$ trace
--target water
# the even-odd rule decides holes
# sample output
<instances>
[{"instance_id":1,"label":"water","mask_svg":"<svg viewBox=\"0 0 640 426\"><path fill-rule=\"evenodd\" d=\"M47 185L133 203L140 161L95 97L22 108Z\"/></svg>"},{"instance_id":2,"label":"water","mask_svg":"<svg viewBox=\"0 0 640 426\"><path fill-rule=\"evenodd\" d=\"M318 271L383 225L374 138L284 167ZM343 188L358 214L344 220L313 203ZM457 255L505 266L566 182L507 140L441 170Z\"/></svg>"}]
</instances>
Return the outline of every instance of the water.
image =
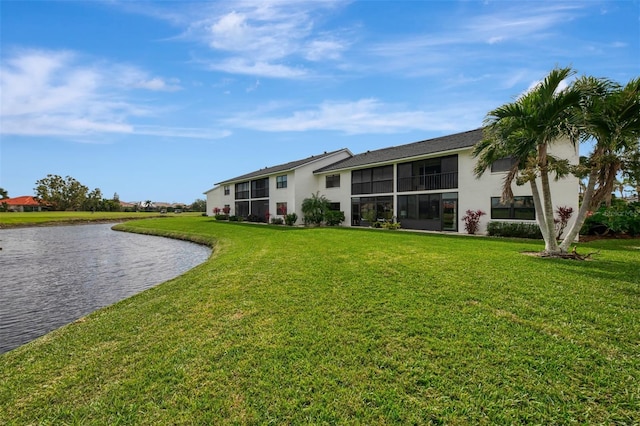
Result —
<instances>
[{"instance_id":1,"label":"water","mask_svg":"<svg viewBox=\"0 0 640 426\"><path fill-rule=\"evenodd\" d=\"M0 230L0 338L0 353L4 353L105 306L112 304L177 276L205 261L211 253L210 248L183 241L151 236L112 231L112 224L41 227Z\"/></svg>"}]
</instances>

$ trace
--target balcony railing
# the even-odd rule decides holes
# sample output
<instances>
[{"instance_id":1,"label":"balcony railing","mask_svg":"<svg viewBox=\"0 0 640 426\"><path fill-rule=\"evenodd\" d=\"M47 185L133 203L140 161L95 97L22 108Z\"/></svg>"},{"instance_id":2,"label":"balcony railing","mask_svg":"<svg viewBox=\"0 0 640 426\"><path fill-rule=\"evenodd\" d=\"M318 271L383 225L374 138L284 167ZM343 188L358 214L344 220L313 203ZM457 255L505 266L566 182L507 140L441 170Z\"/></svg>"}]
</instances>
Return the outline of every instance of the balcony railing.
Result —
<instances>
[{"instance_id":1,"label":"balcony railing","mask_svg":"<svg viewBox=\"0 0 640 426\"><path fill-rule=\"evenodd\" d=\"M448 172L446 173L432 174L415 176L398 179L398 192L429 190L451 189L458 187L458 172Z\"/></svg>"},{"instance_id":2,"label":"balcony railing","mask_svg":"<svg viewBox=\"0 0 640 426\"><path fill-rule=\"evenodd\" d=\"M251 192L252 192L252 197L250 198L268 198L269 196L269 189L267 188L253 188Z\"/></svg>"},{"instance_id":3,"label":"balcony railing","mask_svg":"<svg viewBox=\"0 0 640 426\"><path fill-rule=\"evenodd\" d=\"M388 193L393 193L393 182L392 178L387 180L383 180L370 182L356 183L352 183L352 195L365 194Z\"/></svg>"},{"instance_id":4,"label":"balcony railing","mask_svg":"<svg viewBox=\"0 0 640 426\"><path fill-rule=\"evenodd\" d=\"M243 190L245 191L236 191L235 194L235 199L249 199L249 194L251 193L247 190Z\"/></svg>"}]
</instances>

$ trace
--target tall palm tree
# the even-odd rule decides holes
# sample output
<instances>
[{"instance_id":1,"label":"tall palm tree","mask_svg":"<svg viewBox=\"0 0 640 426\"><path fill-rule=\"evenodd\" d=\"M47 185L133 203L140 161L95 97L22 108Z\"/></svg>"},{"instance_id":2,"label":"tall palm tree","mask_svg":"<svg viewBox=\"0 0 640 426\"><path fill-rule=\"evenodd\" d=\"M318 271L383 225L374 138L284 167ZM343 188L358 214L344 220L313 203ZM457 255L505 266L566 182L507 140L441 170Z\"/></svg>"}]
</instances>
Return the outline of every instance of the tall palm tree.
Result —
<instances>
[{"instance_id":1,"label":"tall palm tree","mask_svg":"<svg viewBox=\"0 0 640 426\"><path fill-rule=\"evenodd\" d=\"M588 160L589 176L582 204L577 217L560 246L561 250L566 250L577 235L586 217L588 211L597 207L611 194L618 174L622 169L625 156L637 150L640 136L640 78L633 79L624 87L605 79L596 79L592 77L582 77L572 85L583 93L581 116L581 131L584 138L592 138L595 142L595 147Z\"/></svg>"},{"instance_id":2,"label":"tall palm tree","mask_svg":"<svg viewBox=\"0 0 640 426\"><path fill-rule=\"evenodd\" d=\"M502 200L509 200L513 198L511 186L514 181L518 184L530 183L536 214L536 218L545 242L545 253L553 255L561 252L555 237L554 211L552 203L550 184L550 175L555 174L557 178L567 175L570 170L568 162L551 156L548 151L551 144L568 138L573 144L578 142L574 116L582 98L580 90L572 86L563 89L564 81L576 73L570 68L556 68L543 81L516 100L489 112L485 120L485 138L475 146L473 154L477 161L474 171L479 178L497 159L509 157L514 159L513 166L504 179ZM540 178L540 188L537 182Z\"/></svg>"}]
</instances>

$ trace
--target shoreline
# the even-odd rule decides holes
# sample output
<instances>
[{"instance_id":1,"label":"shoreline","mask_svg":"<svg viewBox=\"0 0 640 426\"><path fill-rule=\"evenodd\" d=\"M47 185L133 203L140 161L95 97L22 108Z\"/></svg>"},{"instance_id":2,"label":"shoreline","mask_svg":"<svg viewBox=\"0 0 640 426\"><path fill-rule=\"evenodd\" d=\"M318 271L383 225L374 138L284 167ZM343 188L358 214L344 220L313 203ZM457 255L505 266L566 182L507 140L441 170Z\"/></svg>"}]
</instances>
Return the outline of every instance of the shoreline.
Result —
<instances>
[{"instance_id":1,"label":"shoreline","mask_svg":"<svg viewBox=\"0 0 640 426\"><path fill-rule=\"evenodd\" d=\"M8 224L4 223L0 223L0 230L18 228L37 227L60 226L69 226L82 225L97 224L116 223L120 223L132 220L138 220L143 218L123 218L121 219L104 219L88 220L84 219L68 220L52 221L31 223L12 223Z\"/></svg>"}]
</instances>

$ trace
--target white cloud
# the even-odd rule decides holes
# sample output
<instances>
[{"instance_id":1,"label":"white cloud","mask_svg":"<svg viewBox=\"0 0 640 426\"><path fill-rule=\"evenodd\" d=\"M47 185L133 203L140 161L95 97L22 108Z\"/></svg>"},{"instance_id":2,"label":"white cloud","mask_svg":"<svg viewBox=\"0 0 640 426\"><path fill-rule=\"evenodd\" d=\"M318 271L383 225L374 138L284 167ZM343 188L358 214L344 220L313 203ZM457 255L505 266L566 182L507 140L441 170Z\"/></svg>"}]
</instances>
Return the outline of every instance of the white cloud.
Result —
<instances>
[{"instance_id":1,"label":"white cloud","mask_svg":"<svg viewBox=\"0 0 640 426\"><path fill-rule=\"evenodd\" d=\"M228 73L267 77L274 78L291 78L289 79L304 77L307 73L306 69L299 68L295 68L284 65L265 62L256 62L237 57L209 64L209 69L214 70L223 71Z\"/></svg>"},{"instance_id":2,"label":"white cloud","mask_svg":"<svg viewBox=\"0 0 640 426\"><path fill-rule=\"evenodd\" d=\"M342 41L332 40L311 40L306 46L306 50L304 54L305 58L311 61L322 61L328 59L333 60L337 60L341 58L342 52L346 50L347 46Z\"/></svg>"},{"instance_id":3,"label":"white cloud","mask_svg":"<svg viewBox=\"0 0 640 426\"><path fill-rule=\"evenodd\" d=\"M92 134L137 134L137 128L132 122L135 118L153 116L159 109L155 106L133 101L129 92L133 89L143 89L155 91L171 91L179 88L175 81L156 77L149 78L146 73L134 67L118 64L87 62L76 53L64 51L26 50L15 53L6 59L0 69L0 118L2 122L0 133L7 135L62 136L80 136ZM183 137L199 137L192 128L183 133ZM172 135L177 136L182 133L177 129ZM206 129L199 133L207 133Z\"/></svg>"},{"instance_id":4,"label":"white cloud","mask_svg":"<svg viewBox=\"0 0 640 426\"><path fill-rule=\"evenodd\" d=\"M142 135L177 138L182 138L203 139L208 140L225 138L229 136L233 133L228 130L221 130L198 128L175 127L153 126L135 126L131 133Z\"/></svg>"},{"instance_id":5,"label":"white cloud","mask_svg":"<svg viewBox=\"0 0 640 426\"><path fill-rule=\"evenodd\" d=\"M209 68L213 70L273 78L298 78L309 75L308 71L300 72L306 61L338 60L348 43L340 38L337 32L319 34L314 14L321 10L329 9L345 3L333 1L264 1L260 2L246 1L237 1L219 4L203 13L191 24L186 32L184 37L195 38L203 42L218 54L224 55L221 60L209 61ZM225 5L226 9L220 10L221 5Z\"/></svg>"},{"instance_id":6,"label":"white cloud","mask_svg":"<svg viewBox=\"0 0 640 426\"><path fill-rule=\"evenodd\" d=\"M138 88L145 89L155 91L173 91L182 90L176 79L170 82L158 77L153 78L139 81L133 86Z\"/></svg>"},{"instance_id":7,"label":"white cloud","mask_svg":"<svg viewBox=\"0 0 640 426\"><path fill-rule=\"evenodd\" d=\"M270 132L295 132L319 130L332 131L338 131L350 134L400 133L416 130L438 130L445 131L466 130L479 125L485 110L476 104L466 111L464 106L456 106L455 111L442 108L436 111L406 110L394 105L385 104L376 99L362 99L351 102L324 102L316 108L290 112L285 117L262 116L263 113L241 114L224 122L228 125Z\"/></svg>"}]
</instances>

